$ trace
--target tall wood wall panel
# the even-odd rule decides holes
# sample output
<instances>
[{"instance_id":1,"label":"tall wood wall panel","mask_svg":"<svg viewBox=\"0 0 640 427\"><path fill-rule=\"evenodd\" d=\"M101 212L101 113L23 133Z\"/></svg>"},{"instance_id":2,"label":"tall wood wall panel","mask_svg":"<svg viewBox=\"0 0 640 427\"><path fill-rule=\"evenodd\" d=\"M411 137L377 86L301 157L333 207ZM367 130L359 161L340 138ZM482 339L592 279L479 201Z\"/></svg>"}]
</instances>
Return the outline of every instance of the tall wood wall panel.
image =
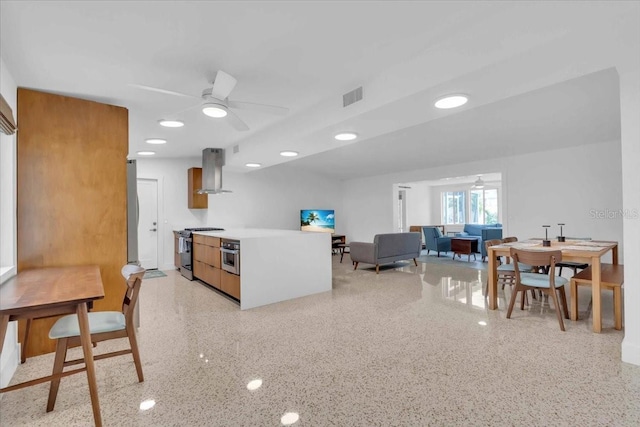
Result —
<instances>
[{"instance_id":1,"label":"tall wood wall panel","mask_svg":"<svg viewBox=\"0 0 640 427\"><path fill-rule=\"evenodd\" d=\"M127 262L126 173L126 158L128 151L128 111L124 108L63 96L19 88L18 93L18 121L20 125L17 142L17 233L18 271L39 267L99 264L106 297L94 304L94 310L120 310L125 289L120 270ZM55 342L48 339L48 332L56 318L34 320L30 333L26 353L27 357L54 351ZM24 324L20 324L19 333L22 338Z\"/></svg>"}]
</instances>

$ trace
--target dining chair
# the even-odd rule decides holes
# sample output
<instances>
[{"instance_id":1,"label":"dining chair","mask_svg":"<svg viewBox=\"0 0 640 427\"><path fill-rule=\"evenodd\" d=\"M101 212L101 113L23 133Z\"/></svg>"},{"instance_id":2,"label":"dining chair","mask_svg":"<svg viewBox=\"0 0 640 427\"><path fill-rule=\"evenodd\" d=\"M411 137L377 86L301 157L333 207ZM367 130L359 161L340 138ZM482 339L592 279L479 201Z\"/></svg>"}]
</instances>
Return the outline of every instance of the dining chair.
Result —
<instances>
[{"instance_id":1,"label":"dining chair","mask_svg":"<svg viewBox=\"0 0 640 427\"><path fill-rule=\"evenodd\" d=\"M501 257L496 257L496 259L499 264L497 267L497 281L498 285L501 285L501 289L504 289L506 285L512 286L515 282L515 268L513 263L502 263ZM489 248L492 246L504 243L504 239L491 239L484 242L487 254L489 252ZM532 266L520 263L520 270L524 272L528 272L532 271ZM488 296L488 278L485 284L484 295ZM536 299L533 289L531 293L534 299ZM525 303L529 303L528 302L525 292Z\"/></svg>"},{"instance_id":2,"label":"dining chair","mask_svg":"<svg viewBox=\"0 0 640 427\"><path fill-rule=\"evenodd\" d=\"M128 338L130 348L94 356L94 360L98 360L128 354L132 354L139 382L144 381L141 363L135 333L134 313L145 269L135 265L125 265L121 271L126 283L126 288L121 311L101 311L88 313L91 340L94 344L111 339ZM65 367L84 363L84 358L66 361L67 349L81 345L78 317L75 313L58 319L50 329L49 338L57 340L53 371L53 375L59 376L51 381L47 408L47 412L53 411L57 396L61 375ZM80 372L86 370L86 366L77 371Z\"/></svg>"},{"instance_id":3,"label":"dining chair","mask_svg":"<svg viewBox=\"0 0 640 427\"><path fill-rule=\"evenodd\" d=\"M578 270L582 270L586 269L589 265L588 263L573 262L569 261L566 261L555 264L559 269L559 276L562 276L562 268L569 268L573 270L573 275L577 274ZM590 241L592 239L589 237L566 237L565 239L569 241L574 240Z\"/></svg>"},{"instance_id":4,"label":"dining chair","mask_svg":"<svg viewBox=\"0 0 640 427\"><path fill-rule=\"evenodd\" d=\"M510 253L515 269L515 287L513 290L506 317L510 320L518 291L526 292L528 290L538 290L547 295L553 300L554 305L561 331L565 331L563 319L558 298L559 293L565 318L569 319L566 295L564 285L568 283L568 279L555 275L556 263L562 261L562 252L558 250L551 251L529 250L519 249L511 247ZM534 272L522 272L519 267L520 263L532 266L545 267L544 273ZM521 298L521 310L524 310L524 298Z\"/></svg>"}]
</instances>

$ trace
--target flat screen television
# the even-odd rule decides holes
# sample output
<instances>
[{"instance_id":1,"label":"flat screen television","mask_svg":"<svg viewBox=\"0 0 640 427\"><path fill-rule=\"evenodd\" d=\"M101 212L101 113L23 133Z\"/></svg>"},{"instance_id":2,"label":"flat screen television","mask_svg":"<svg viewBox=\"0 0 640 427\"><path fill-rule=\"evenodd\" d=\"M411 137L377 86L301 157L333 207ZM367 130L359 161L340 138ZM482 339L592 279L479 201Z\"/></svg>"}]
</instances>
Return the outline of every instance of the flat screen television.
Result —
<instances>
[{"instance_id":1,"label":"flat screen television","mask_svg":"<svg viewBox=\"0 0 640 427\"><path fill-rule=\"evenodd\" d=\"M300 211L300 222L302 231L322 232L333 233L335 232L335 214L334 210L309 209Z\"/></svg>"}]
</instances>

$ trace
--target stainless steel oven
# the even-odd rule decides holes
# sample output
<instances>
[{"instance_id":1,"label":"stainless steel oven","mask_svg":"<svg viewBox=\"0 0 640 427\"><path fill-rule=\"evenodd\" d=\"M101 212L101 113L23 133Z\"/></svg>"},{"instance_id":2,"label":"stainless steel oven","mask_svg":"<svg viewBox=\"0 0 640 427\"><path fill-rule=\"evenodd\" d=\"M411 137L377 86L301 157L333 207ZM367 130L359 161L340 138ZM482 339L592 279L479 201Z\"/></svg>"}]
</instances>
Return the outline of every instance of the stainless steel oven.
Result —
<instances>
[{"instance_id":1,"label":"stainless steel oven","mask_svg":"<svg viewBox=\"0 0 640 427\"><path fill-rule=\"evenodd\" d=\"M224 270L233 274L240 275L240 242L236 240L222 240L220 249L221 255L221 268Z\"/></svg>"}]
</instances>

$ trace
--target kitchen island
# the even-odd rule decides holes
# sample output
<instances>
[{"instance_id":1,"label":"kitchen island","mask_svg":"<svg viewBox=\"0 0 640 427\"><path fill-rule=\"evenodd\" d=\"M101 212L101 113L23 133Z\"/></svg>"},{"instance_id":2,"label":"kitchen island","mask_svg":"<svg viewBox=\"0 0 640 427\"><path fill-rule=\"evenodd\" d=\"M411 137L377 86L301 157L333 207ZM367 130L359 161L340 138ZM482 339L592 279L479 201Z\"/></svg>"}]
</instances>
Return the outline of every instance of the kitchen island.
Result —
<instances>
[{"instance_id":1,"label":"kitchen island","mask_svg":"<svg viewBox=\"0 0 640 427\"><path fill-rule=\"evenodd\" d=\"M194 232L194 236L208 236L226 240L235 240L240 242L240 254L239 295L240 307L243 310L332 290L331 234L325 233L318 233L289 230L263 229L231 229L221 231Z\"/></svg>"}]
</instances>

